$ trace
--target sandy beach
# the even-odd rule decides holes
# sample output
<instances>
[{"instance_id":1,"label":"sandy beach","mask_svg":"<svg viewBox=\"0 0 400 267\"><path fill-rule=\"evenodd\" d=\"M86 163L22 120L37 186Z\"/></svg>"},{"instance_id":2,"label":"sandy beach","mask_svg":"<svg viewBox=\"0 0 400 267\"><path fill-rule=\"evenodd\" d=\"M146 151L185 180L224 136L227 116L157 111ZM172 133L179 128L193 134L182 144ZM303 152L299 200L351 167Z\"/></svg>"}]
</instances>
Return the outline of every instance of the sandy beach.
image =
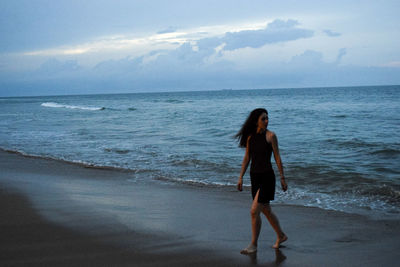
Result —
<instances>
[{"instance_id":1,"label":"sandy beach","mask_svg":"<svg viewBox=\"0 0 400 267\"><path fill-rule=\"evenodd\" d=\"M258 265L269 266L397 266L400 259L400 225L398 220L383 220L356 215L307 207L283 205L273 205L273 209L278 216L289 239L280 250L271 249L276 236L264 217L258 253L250 257L238 254L240 250L248 245L251 234L249 211L251 197L249 191L237 192L234 188L202 187L150 181L146 183L136 181L134 172L86 168L82 166L49 159L29 157L0 150L0 199L2 214L0 221L1 231L0 266L238 266Z\"/></svg>"}]
</instances>

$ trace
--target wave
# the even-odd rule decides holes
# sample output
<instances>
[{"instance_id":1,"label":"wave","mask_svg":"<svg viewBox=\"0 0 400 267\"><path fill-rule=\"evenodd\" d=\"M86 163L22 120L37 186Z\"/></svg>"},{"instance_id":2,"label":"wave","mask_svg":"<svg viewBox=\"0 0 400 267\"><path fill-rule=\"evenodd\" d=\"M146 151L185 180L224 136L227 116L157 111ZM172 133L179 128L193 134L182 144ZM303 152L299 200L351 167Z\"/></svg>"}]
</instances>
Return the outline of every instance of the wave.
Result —
<instances>
[{"instance_id":1,"label":"wave","mask_svg":"<svg viewBox=\"0 0 400 267\"><path fill-rule=\"evenodd\" d=\"M109 148L104 148L103 150L106 152L121 154L127 154L131 152L131 150L127 149L110 148Z\"/></svg>"},{"instance_id":2,"label":"wave","mask_svg":"<svg viewBox=\"0 0 400 267\"><path fill-rule=\"evenodd\" d=\"M173 99L169 99L164 101L167 103L176 104L180 104L185 102L182 100Z\"/></svg>"},{"instance_id":3,"label":"wave","mask_svg":"<svg viewBox=\"0 0 400 267\"><path fill-rule=\"evenodd\" d=\"M107 109L109 111L135 111L138 109L133 107L125 108L120 108L102 107L101 110L103 110Z\"/></svg>"},{"instance_id":4,"label":"wave","mask_svg":"<svg viewBox=\"0 0 400 267\"><path fill-rule=\"evenodd\" d=\"M390 157L400 155L400 151L396 149L390 148L383 148L381 149L375 150L370 152L371 154L376 155L380 155Z\"/></svg>"},{"instance_id":5,"label":"wave","mask_svg":"<svg viewBox=\"0 0 400 267\"><path fill-rule=\"evenodd\" d=\"M156 103L161 103L159 102L163 103L176 104L181 104L186 102L184 100L174 99L162 99L164 100L158 99L154 99L152 100L151 101L151 102Z\"/></svg>"},{"instance_id":6,"label":"wave","mask_svg":"<svg viewBox=\"0 0 400 267\"><path fill-rule=\"evenodd\" d=\"M193 168L199 170L208 170L217 173L226 173L233 172L237 169L236 168L227 162L220 162L212 161L204 159L199 159L190 157L186 158L182 158L172 157L171 161L170 159L170 164L174 166L178 167L182 169Z\"/></svg>"},{"instance_id":7,"label":"wave","mask_svg":"<svg viewBox=\"0 0 400 267\"><path fill-rule=\"evenodd\" d=\"M399 208L400 204L400 194L399 190L390 186L383 186L376 188L352 190L345 192L341 191L333 192L326 192L318 190L313 187L296 186L293 182L290 185L290 192L281 192L279 183L277 181L276 186L276 198L274 203L279 204L299 205L300 206L315 207L327 210L332 210L369 216L376 213L383 217L390 218L398 218L400 214ZM172 177L168 175L157 175L152 179L169 184L179 184L196 187L209 188L219 188L223 190L235 190L237 184L232 181L228 182L205 181L198 179L192 179ZM244 184L245 191L250 191L250 184ZM374 213L370 213L373 209Z\"/></svg>"},{"instance_id":8,"label":"wave","mask_svg":"<svg viewBox=\"0 0 400 267\"><path fill-rule=\"evenodd\" d=\"M277 189L277 194L276 203L298 205L311 207L315 207L327 210L332 210L369 216L377 214L383 218L398 218L400 214L399 210L398 191L390 189L383 190L386 191L390 191L390 195L395 197L393 198L383 196L375 192L371 193L361 194L358 192L347 192L327 193L310 190L310 188L298 187L291 186L290 193L284 193Z\"/></svg>"},{"instance_id":9,"label":"wave","mask_svg":"<svg viewBox=\"0 0 400 267\"><path fill-rule=\"evenodd\" d=\"M85 110L96 111L101 110L105 110L105 107L97 107L79 106L71 105L61 104L54 102L46 102L41 104L41 106L45 107L54 108L59 108L74 109Z\"/></svg>"},{"instance_id":10,"label":"wave","mask_svg":"<svg viewBox=\"0 0 400 267\"><path fill-rule=\"evenodd\" d=\"M330 138L323 141L328 144L337 146L342 149L360 149L365 150L369 154L376 155L395 156L400 154L400 144L396 143L387 144L378 142L367 142L363 140L356 138L349 140L341 140Z\"/></svg>"},{"instance_id":11,"label":"wave","mask_svg":"<svg viewBox=\"0 0 400 267\"><path fill-rule=\"evenodd\" d=\"M337 118L346 118L349 116L347 115L343 115L345 114L341 115L333 115L330 117Z\"/></svg>"},{"instance_id":12,"label":"wave","mask_svg":"<svg viewBox=\"0 0 400 267\"><path fill-rule=\"evenodd\" d=\"M357 138L353 138L349 140L343 140L331 138L325 140L323 141L329 144L333 144L336 145L341 148L373 148L379 146L379 144L367 142L363 140Z\"/></svg>"},{"instance_id":13,"label":"wave","mask_svg":"<svg viewBox=\"0 0 400 267\"><path fill-rule=\"evenodd\" d=\"M83 161L81 160L69 160L61 158L51 156L41 155L30 154L20 150L14 150L2 148L0 148L0 151L4 151L5 152L19 155L30 158L38 159L51 160L68 164L78 165L82 167L87 168L106 170L110 170L124 172L132 172L136 173L142 171L140 170L131 169L125 168L112 166L104 165L100 165Z\"/></svg>"},{"instance_id":14,"label":"wave","mask_svg":"<svg viewBox=\"0 0 400 267\"><path fill-rule=\"evenodd\" d=\"M188 185L196 187L205 187L210 188L223 187L223 188L227 187L232 188L236 187L236 184L227 182L226 183L220 182L204 181L193 179L189 179L175 178L164 176L159 175L152 178L154 179L154 180L168 183L181 184ZM244 185L244 187L251 187L248 185Z\"/></svg>"}]
</instances>

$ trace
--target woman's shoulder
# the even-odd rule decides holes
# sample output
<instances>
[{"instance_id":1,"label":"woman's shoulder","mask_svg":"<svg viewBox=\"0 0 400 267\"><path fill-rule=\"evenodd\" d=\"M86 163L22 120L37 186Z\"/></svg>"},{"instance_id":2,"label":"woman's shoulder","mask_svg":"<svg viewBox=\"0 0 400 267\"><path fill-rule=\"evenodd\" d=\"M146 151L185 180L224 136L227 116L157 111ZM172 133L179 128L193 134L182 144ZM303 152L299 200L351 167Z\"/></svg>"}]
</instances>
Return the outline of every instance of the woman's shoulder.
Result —
<instances>
[{"instance_id":1,"label":"woman's shoulder","mask_svg":"<svg viewBox=\"0 0 400 267\"><path fill-rule=\"evenodd\" d=\"M275 132L271 131L272 130L268 130L266 131L266 135L267 141L270 143L274 137L275 139L276 137L276 136Z\"/></svg>"},{"instance_id":2,"label":"woman's shoulder","mask_svg":"<svg viewBox=\"0 0 400 267\"><path fill-rule=\"evenodd\" d=\"M269 136L276 136L275 132L272 131L268 129L266 132L266 135Z\"/></svg>"}]
</instances>

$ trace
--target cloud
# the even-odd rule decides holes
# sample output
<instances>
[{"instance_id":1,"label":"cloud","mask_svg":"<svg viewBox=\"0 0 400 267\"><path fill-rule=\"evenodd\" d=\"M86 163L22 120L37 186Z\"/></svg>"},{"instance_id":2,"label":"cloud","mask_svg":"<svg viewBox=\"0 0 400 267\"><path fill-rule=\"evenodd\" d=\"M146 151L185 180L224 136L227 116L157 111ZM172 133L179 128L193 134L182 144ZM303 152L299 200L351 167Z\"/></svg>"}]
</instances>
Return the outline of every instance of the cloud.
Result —
<instances>
[{"instance_id":1,"label":"cloud","mask_svg":"<svg viewBox=\"0 0 400 267\"><path fill-rule=\"evenodd\" d=\"M400 84L400 67L365 67L337 64L347 51L343 48L338 51L338 60L331 62L324 61L324 54L314 50L307 50L292 57L290 61L272 64L267 63L262 67L252 71L236 67L235 63L220 57L213 61L208 60L216 55L217 51L211 54L209 50L196 50L189 42L171 51L158 51L139 57L105 61L92 68L83 68L73 61L48 60L37 71L16 76L12 79L0 79L0 95L43 95L66 94L107 93L138 92L193 90L207 90L227 88L237 89L270 88L344 86ZM149 57L155 57L150 60L145 59Z\"/></svg>"},{"instance_id":2,"label":"cloud","mask_svg":"<svg viewBox=\"0 0 400 267\"><path fill-rule=\"evenodd\" d=\"M298 55L293 56L284 69L294 69L298 72L302 73L310 71L315 72L329 72L335 69L335 70L339 69L339 64L341 60L347 53L346 48L341 48L338 52L335 62L328 62L324 61L324 56L321 52L313 50L307 50L302 53Z\"/></svg>"},{"instance_id":3,"label":"cloud","mask_svg":"<svg viewBox=\"0 0 400 267\"><path fill-rule=\"evenodd\" d=\"M51 58L46 61L40 65L40 67L31 74L34 77L41 79L47 79L51 78L51 79L63 77L73 77L77 75L81 75L83 69L76 60L71 60L61 61L54 58Z\"/></svg>"},{"instance_id":4,"label":"cloud","mask_svg":"<svg viewBox=\"0 0 400 267\"><path fill-rule=\"evenodd\" d=\"M341 36L341 33L335 32L327 29L327 30L322 31L330 37L336 37Z\"/></svg>"},{"instance_id":5,"label":"cloud","mask_svg":"<svg viewBox=\"0 0 400 267\"><path fill-rule=\"evenodd\" d=\"M321 52L310 50L306 50L305 52L299 55L293 56L289 64L292 68L306 69L313 68L311 69L319 68L323 63L323 55Z\"/></svg>"},{"instance_id":6,"label":"cloud","mask_svg":"<svg viewBox=\"0 0 400 267\"><path fill-rule=\"evenodd\" d=\"M177 31L178 28L177 27L169 26L169 27L163 30L157 32L157 34L173 33Z\"/></svg>"},{"instance_id":7,"label":"cloud","mask_svg":"<svg viewBox=\"0 0 400 267\"><path fill-rule=\"evenodd\" d=\"M41 0L21 0L17 1L3 0L0 3L0 30L1 36L0 53L21 52L40 50L45 50L56 47L77 45L90 42L102 36L153 32L157 29L162 29L169 25L175 25L182 24L180 16L171 15L171 11L178 15L184 8L182 4L159 0L151 1L134 1L124 0L108 1L88 0L82 1L60 0L55 1ZM190 21L186 21L185 25L190 25ZM208 16L203 13L198 15Z\"/></svg>"},{"instance_id":8,"label":"cloud","mask_svg":"<svg viewBox=\"0 0 400 267\"><path fill-rule=\"evenodd\" d=\"M266 28L261 30L249 30L238 32L228 33L222 38L222 42L226 44L223 50L233 50L246 47L257 48L264 46L264 45L269 44L296 40L302 38L308 38L313 36L313 31L311 30L296 28L298 22L294 20L289 20L285 21L281 20L276 20L269 24L268 24Z\"/></svg>"},{"instance_id":9,"label":"cloud","mask_svg":"<svg viewBox=\"0 0 400 267\"><path fill-rule=\"evenodd\" d=\"M346 48L341 48L339 51L336 61L336 64L340 63L340 62L343 57L344 56L348 53L347 52Z\"/></svg>"},{"instance_id":10,"label":"cloud","mask_svg":"<svg viewBox=\"0 0 400 267\"><path fill-rule=\"evenodd\" d=\"M262 1L250 4L246 1L239 1L233 5L228 0L218 1L184 1L174 0L166 1L162 0L144 1L118 0L114 1L96 0L75 1L67 0L50 1L46 0L20 0L16 1L8 0L1 0L0 5L0 31L2 39L0 43L0 53L23 52L50 49L56 47L74 46L84 43L88 43L102 36L123 35L142 35L159 31L159 34L171 33L183 28L206 27L212 25L223 25L228 22L247 21L261 18L267 14L271 16L280 16L271 10L275 4L268 3L271 1ZM225 9L227 5L231 5L228 11L220 12Z\"/></svg>"},{"instance_id":11,"label":"cloud","mask_svg":"<svg viewBox=\"0 0 400 267\"><path fill-rule=\"evenodd\" d=\"M323 60L324 56L321 52L313 50L307 50L300 54L292 57L292 59L286 63L281 64L277 64L268 69L268 73L263 77L264 81L268 81L275 80L275 86L285 87L285 83L289 87L303 87L348 86L377 85L400 84L400 68L390 67L369 67L350 65L343 65L339 64L343 56L347 53L345 48L341 48L338 52L337 60L333 62L327 62ZM278 77L282 80L273 79Z\"/></svg>"},{"instance_id":12,"label":"cloud","mask_svg":"<svg viewBox=\"0 0 400 267\"><path fill-rule=\"evenodd\" d=\"M393 61L380 65L383 67L395 67L400 68L400 61Z\"/></svg>"},{"instance_id":13,"label":"cloud","mask_svg":"<svg viewBox=\"0 0 400 267\"><path fill-rule=\"evenodd\" d=\"M58 56L65 57L69 56L71 57L78 56L95 58L97 53L98 63L102 60L109 59L118 55L125 57L132 53L143 55L151 50L168 49L179 47L183 44L189 43L204 56L208 56L214 53L218 49L220 57L224 51L231 51L246 47L255 48L259 48L267 44L279 43L289 41L294 41L301 38L308 38L313 36L314 31L300 28L298 21L290 19L286 21L277 19L263 27L263 24L241 25L241 27L229 25L216 25L203 28L186 29L185 31L177 32L175 27L171 26L159 33L145 36L136 37L123 35L105 36L89 42L73 46L64 46L41 50L32 51L21 54L28 57L54 57ZM247 30L238 30L243 28Z\"/></svg>"},{"instance_id":14,"label":"cloud","mask_svg":"<svg viewBox=\"0 0 400 267\"><path fill-rule=\"evenodd\" d=\"M131 58L127 57L122 59L116 60L107 60L99 63L95 66L88 71L90 71L89 75L99 78L104 78L111 77L115 78L120 77L128 77L139 71L143 63L144 58L145 57L141 56L136 58Z\"/></svg>"},{"instance_id":15,"label":"cloud","mask_svg":"<svg viewBox=\"0 0 400 267\"><path fill-rule=\"evenodd\" d=\"M288 19L290 20L285 21L277 19L267 25L266 28L258 30L245 30L237 32L226 32L223 37L218 38L218 37L202 39L197 42L200 48L204 48L209 47L214 48L225 43L224 50L229 51L247 47L254 48L259 48L267 44L277 43L312 37L314 33L312 30L298 28L299 23L295 20Z\"/></svg>"},{"instance_id":16,"label":"cloud","mask_svg":"<svg viewBox=\"0 0 400 267\"><path fill-rule=\"evenodd\" d=\"M30 88L27 94L107 93L120 92L195 90L230 88L234 89L247 88L266 88L379 84L400 84L400 71L398 61L394 61L385 67L368 68L340 64L343 58L348 52L346 48L336 49L333 56L311 48L313 39L301 41L301 39L314 37L314 30L303 27L296 19L283 20L277 19L268 24L262 23L248 25L223 25L182 30L171 26L150 36L134 37L128 38L124 35L104 38L97 42L90 42L84 45L73 47L76 52L85 49L91 52L86 54L72 53L60 53L56 50L52 53L26 56L38 61L50 58L33 71L12 75L0 71L0 90L8 90L11 95L13 90L20 90L22 95L25 88ZM276 60L265 57L263 61L257 58L259 51L281 51L285 56ZM85 65L84 57L97 57L93 64ZM340 34L325 29L327 36L340 36ZM295 46L298 54L288 59L294 53L289 47ZM108 57L102 57L107 51L115 51ZM145 47L146 49L133 49L137 46ZM286 42L293 42L284 46L279 45ZM327 62L323 58L334 58ZM160 45L168 42L174 45ZM267 47L268 44L279 44Z\"/></svg>"}]
</instances>

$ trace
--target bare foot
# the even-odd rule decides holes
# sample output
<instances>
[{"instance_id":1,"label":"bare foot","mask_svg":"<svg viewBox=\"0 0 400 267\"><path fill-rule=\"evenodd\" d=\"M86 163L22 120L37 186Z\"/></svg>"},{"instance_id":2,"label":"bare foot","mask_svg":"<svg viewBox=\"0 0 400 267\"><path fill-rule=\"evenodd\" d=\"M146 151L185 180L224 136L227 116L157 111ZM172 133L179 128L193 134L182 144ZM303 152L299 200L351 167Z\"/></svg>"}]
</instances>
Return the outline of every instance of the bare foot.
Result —
<instances>
[{"instance_id":1,"label":"bare foot","mask_svg":"<svg viewBox=\"0 0 400 267\"><path fill-rule=\"evenodd\" d=\"M276 242L272 247L276 249L278 249L280 246L280 244L286 241L287 241L288 237L284 234L282 236L278 238Z\"/></svg>"},{"instance_id":2,"label":"bare foot","mask_svg":"<svg viewBox=\"0 0 400 267\"><path fill-rule=\"evenodd\" d=\"M249 254L256 253L257 251L257 246L256 246L252 244L251 244L246 248L244 249L239 253L244 254Z\"/></svg>"}]
</instances>

